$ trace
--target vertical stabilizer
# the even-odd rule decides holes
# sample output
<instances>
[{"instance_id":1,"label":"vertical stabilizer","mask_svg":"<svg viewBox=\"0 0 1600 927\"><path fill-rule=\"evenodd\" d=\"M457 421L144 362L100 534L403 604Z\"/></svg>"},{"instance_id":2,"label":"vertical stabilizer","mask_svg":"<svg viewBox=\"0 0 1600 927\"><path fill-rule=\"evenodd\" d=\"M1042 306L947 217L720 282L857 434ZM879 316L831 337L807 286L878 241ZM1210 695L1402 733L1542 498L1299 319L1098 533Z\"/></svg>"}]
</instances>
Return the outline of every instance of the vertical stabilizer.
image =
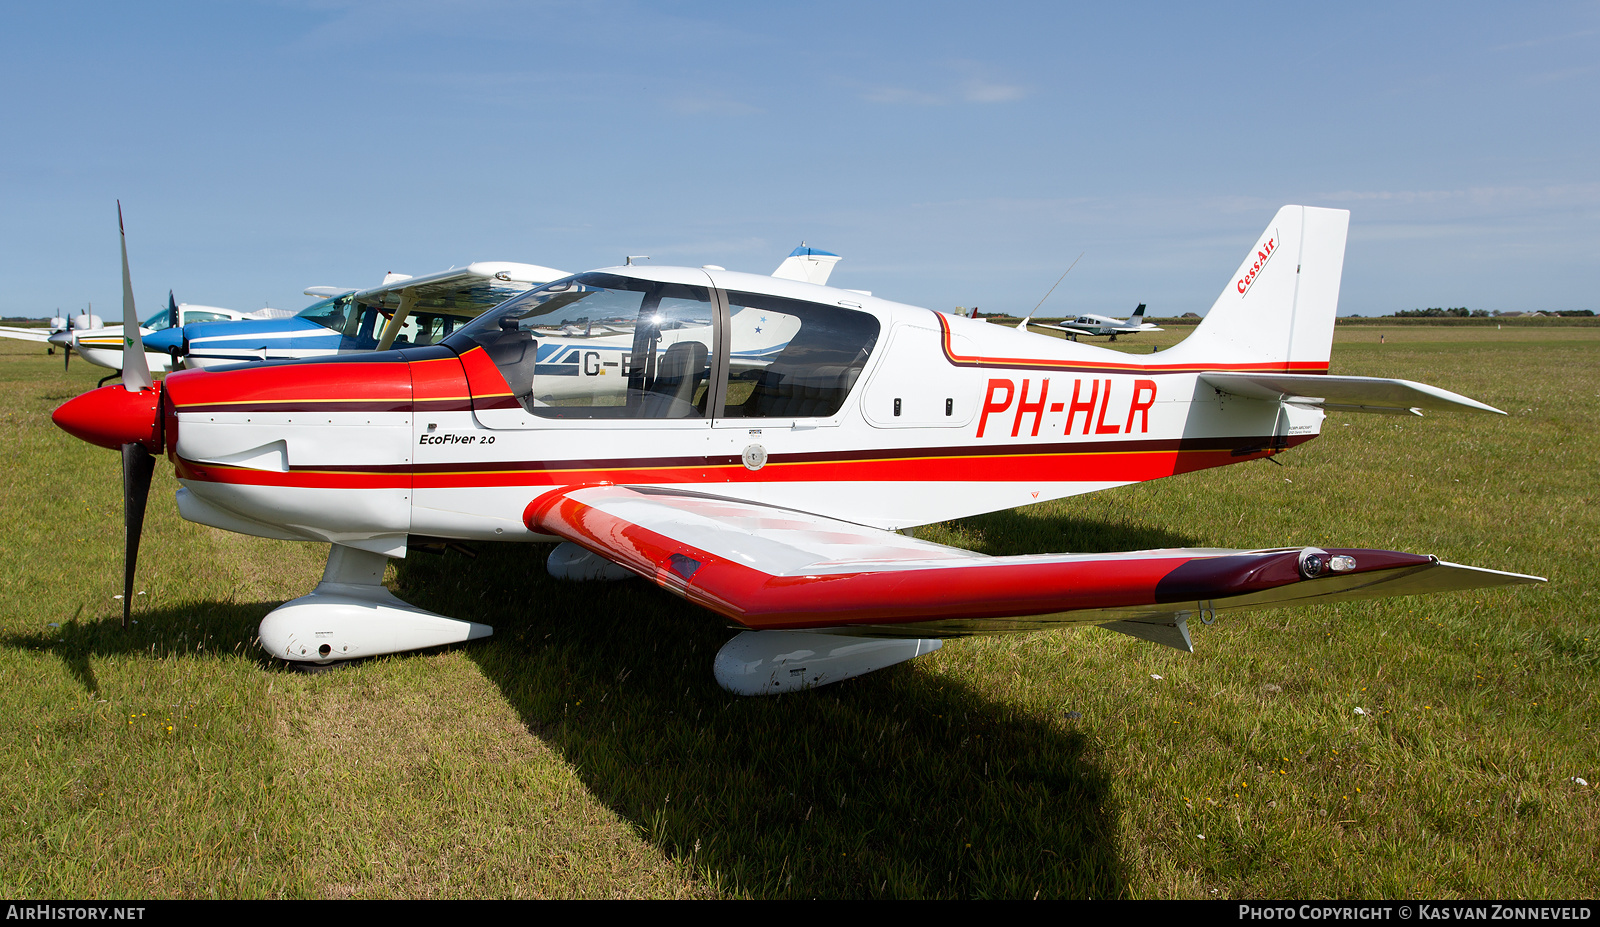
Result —
<instances>
[{"instance_id":1,"label":"vertical stabilizer","mask_svg":"<svg viewBox=\"0 0 1600 927\"><path fill-rule=\"evenodd\" d=\"M1282 208L1260 236L1194 333L1170 351L1162 352L1163 363L1197 364L1222 369L1255 369L1288 372L1327 372L1349 220L1349 211L1290 205Z\"/></svg>"}]
</instances>

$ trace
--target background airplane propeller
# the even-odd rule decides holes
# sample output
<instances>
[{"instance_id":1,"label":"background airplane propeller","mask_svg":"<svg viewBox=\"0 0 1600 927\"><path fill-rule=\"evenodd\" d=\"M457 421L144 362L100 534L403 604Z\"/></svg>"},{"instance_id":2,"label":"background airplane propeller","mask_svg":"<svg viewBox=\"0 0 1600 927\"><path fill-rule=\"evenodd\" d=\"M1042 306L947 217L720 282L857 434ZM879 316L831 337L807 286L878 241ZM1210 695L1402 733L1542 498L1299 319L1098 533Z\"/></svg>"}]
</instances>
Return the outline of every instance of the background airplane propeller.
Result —
<instances>
[{"instance_id":1,"label":"background airplane propeller","mask_svg":"<svg viewBox=\"0 0 1600 927\"><path fill-rule=\"evenodd\" d=\"M168 312L169 320L168 329L182 331L182 326L179 309L172 291L169 288L169 303ZM167 350L171 363L168 369L172 371L179 369L179 361L180 347L174 346Z\"/></svg>"}]
</instances>

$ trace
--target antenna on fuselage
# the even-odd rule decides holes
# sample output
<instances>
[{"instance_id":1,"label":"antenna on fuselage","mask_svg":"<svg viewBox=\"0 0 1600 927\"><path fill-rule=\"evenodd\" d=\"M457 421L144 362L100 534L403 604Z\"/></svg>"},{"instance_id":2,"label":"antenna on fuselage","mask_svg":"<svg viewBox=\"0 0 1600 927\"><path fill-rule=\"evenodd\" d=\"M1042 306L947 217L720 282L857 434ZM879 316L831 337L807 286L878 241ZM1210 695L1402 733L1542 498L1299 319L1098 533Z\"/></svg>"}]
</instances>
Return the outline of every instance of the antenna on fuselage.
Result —
<instances>
[{"instance_id":1,"label":"antenna on fuselage","mask_svg":"<svg viewBox=\"0 0 1600 927\"><path fill-rule=\"evenodd\" d=\"M1034 308L1025 318L1024 322L1032 317L1043 303L1053 292L1070 272L1081 259L1085 252L1080 252L1080 254L1061 276Z\"/></svg>"},{"instance_id":2,"label":"antenna on fuselage","mask_svg":"<svg viewBox=\"0 0 1600 927\"><path fill-rule=\"evenodd\" d=\"M650 259L650 255L627 255L625 258L625 266L632 266L636 260L646 260Z\"/></svg>"}]
</instances>

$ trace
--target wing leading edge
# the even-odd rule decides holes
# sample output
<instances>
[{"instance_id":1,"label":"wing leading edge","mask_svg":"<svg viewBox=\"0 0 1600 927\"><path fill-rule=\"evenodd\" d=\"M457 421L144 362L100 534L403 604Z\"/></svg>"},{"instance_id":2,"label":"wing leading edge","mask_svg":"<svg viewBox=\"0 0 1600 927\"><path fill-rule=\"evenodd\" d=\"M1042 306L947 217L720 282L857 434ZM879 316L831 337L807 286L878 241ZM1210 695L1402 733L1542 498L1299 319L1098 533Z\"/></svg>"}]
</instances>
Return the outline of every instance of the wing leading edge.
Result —
<instances>
[{"instance_id":1,"label":"wing leading edge","mask_svg":"<svg viewBox=\"0 0 1600 927\"><path fill-rule=\"evenodd\" d=\"M653 488L606 485L554 491L533 501L523 515L529 529L569 540L752 630L842 631L868 637L944 637L1029 630L1061 624L1095 624L1188 650L1187 619L1221 612L1538 582L1541 578L1440 562L1434 557L1380 550L1301 548L1268 550L1174 549L1095 554L1051 554L993 557L824 517L739 501Z\"/></svg>"}]
</instances>

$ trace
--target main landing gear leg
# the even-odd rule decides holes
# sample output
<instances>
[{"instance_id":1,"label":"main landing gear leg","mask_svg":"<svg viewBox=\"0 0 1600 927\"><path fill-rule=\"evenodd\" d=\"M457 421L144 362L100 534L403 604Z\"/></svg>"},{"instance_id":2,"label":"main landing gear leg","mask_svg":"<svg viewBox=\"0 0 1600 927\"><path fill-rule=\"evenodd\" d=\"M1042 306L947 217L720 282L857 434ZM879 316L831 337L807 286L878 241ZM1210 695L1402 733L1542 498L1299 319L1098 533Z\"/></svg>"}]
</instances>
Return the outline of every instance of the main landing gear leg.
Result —
<instances>
[{"instance_id":1,"label":"main landing gear leg","mask_svg":"<svg viewBox=\"0 0 1600 927\"><path fill-rule=\"evenodd\" d=\"M311 593L284 604L265 616L258 630L262 647L271 655L285 660L320 664L461 642L491 635L494 629L487 625L449 618L413 607L392 595L381 583L388 558L383 554L332 544L323 579Z\"/></svg>"}]
</instances>

